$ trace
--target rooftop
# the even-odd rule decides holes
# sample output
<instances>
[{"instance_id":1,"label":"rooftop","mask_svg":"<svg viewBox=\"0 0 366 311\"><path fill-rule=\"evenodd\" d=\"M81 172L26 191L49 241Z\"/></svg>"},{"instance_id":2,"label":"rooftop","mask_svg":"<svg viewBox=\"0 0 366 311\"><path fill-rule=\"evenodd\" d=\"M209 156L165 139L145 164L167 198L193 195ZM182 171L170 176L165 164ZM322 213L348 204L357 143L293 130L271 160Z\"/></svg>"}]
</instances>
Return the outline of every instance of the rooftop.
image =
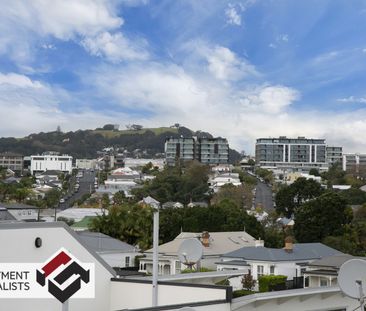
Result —
<instances>
[{"instance_id":1,"label":"rooftop","mask_svg":"<svg viewBox=\"0 0 366 311\"><path fill-rule=\"evenodd\" d=\"M102 233L87 231L78 231L77 234L82 242L94 251L98 253L109 252L125 252L123 253L131 252L135 252L136 248L131 245L109 236Z\"/></svg>"},{"instance_id":2,"label":"rooftop","mask_svg":"<svg viewBox=\"0 0 366 311\"><path fill-rule=\"evenodd\" d=\"M339 269L342 264L351 259L361 259L366 260L366 257L355 257L351 255L345 254L337 254L332 256L328 256L318 260L316 260L309 264L309 267L329 267L337 269Z\"/></svg>"},{"instance_id":3,"label":"rooftop","mask_svg":"<svg viewBox=\"0 0 366 311\"><path fill-rule=\"evenodd\" d=\"M296 244L293 244L293 251L288 253L285 249L280 249L261 247L244 247L235 251L231 252L225 254L224 257L237 258L241 258L245 260L273 261L304 261L308 260L321 259L321 258L338 254L342 254L342 253L321 243L300 243Z\"/></svg>"},{"instance_id":4,"label":"rooftop","mask_svg":"<svg viewBox=\"0 0 366 311\"><path fill-rule=\"evenodd\" d=\"M203 256L209 256L220 255L237 250L242 247L247 247L254 246L256 239L251 236L247 233L243 231L236 232L209 232L210 237L209 240L210 245L207 247L203 247ZM182 232L173 240L164 244L159 245L159 254L172 255L176 256L179 248L183 240L194 238L200 239L203 233ZM152 253L152 249L145 252Z\"/></svg>"}]
</instances>

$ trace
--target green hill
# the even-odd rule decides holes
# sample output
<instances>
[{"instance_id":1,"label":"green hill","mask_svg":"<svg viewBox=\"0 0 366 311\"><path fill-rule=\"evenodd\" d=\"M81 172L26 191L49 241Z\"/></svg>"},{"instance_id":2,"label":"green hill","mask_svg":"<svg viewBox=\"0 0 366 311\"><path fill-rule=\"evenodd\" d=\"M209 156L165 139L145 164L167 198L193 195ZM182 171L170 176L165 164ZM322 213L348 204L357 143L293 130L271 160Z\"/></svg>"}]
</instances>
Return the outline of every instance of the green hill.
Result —
<instances>
[{"instance_id":1,"label":"green hill","mask_svg":"<svg viewBox=\"0 0 366 311\"><path fill-rule=\"evenodd\" d=\"M24 155L39 154L46 151L56 151L62 154L68 154L76 158L95 158L98 151L110 146L121 147L132 153L136 148L144 152L144 157L153 157L157 154L164 152L164 143L167 137L178 137L182 136L186 137L199 136L212 137L211 134L203 132L194 132L187 128L183 127L178 128L174 127L144 128L135 130L131 129L123 130L112 130L107 126L93 130L82 130L66 132L56 131L44 133L32 134L23 138L16 138L10 137L4 138L0 138L0 153L7 152L14 152ZM230 150L230 156L231 162L239 160L240 155L234 150Z\"/></svg>"}]
</instances>

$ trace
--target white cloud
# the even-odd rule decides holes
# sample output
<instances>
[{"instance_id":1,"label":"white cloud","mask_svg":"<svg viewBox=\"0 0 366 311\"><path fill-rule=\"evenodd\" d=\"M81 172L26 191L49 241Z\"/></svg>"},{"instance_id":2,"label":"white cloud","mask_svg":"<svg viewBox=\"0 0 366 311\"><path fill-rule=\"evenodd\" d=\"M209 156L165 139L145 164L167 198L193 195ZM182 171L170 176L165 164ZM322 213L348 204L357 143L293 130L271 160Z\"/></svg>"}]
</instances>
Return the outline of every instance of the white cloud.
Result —
<instances>
[{"instance_id":1,"label":"white cloud","mask_svg":"<svg viewBox=\"0 0 366 311\"><path fill-rule=\"evenodd\" d=\"M360 97L350 96L346 98L342 98L336 100L339 102L348 103L366 103L366 97Z\"/></svg>"},{"instance_id":2,"label":"white cloud","mask_svg":"<svg viewBox=\"0 0 366 311\"><path fill-rule=\"evenodd\" d=\"M225 10L225 14L227 18L227 22L228 24L240 26L241 24L241 17L238 12L234 7L229 7Z\"/></svg>"},{"instance_id":3,"label":"white cloud","mask_svg":"<svg viewBox=\"0 0 366 311\"><path fill-rule=\"evenodd\" d=\"M28 77L27 76L14 73L10 73L6 74L0 73L0 86L2 85L11 86L19 88L41 88L42 84L38 81L33 81Z\"/></svg>"},{"instance_id":4,"label":"white cloud","mask_svg":"<svg viewBox=\"0 0 366 311\"><path fill-rule=\"evenodd\" d=\"M82 41L82 45L93 55L102 56L108 59L113 62L117 63L124 60L146 60L149 56L146 48L147 44L146 40L141 39L132 41L126 38L123 34L119 32L111 35L108 31L100 34L95 37L88 37Z\"/></svg>"},{"instance_id":5,"label":"white cloud","mask_svg":"<svg viewBox=\"0 0 366 311\"><path fill-rule=\"evenodd\" d=\"M143 4L147 1L126 0L121 2L102 0L56 0L52 1L44 0L25 1L19 0L13 0L3 6L0 12L0 32L7 35L0 38L0 53L7 53L20 67L26 65L33 60L35 52L38 47L37 41L50 36L63 41L72 40L83 45L93 55L102 56L114 62L124 59L144 59L148 56L146 40L141 39L134 40L126 38L120 31L116 32L124 23L123 19L117 15L117 5L126 5L133 6ZM54 49L53 44L41 44L42 49Z\"/></svg>"},{"instance_id":6,"label":"white cloud","mask_svg":"<svg viewBox=\"0 0 366 311\"><path fill-rule=\"evenodd\" d=\"M249 75L255 75L256 73L255 67L248 63L242 59L238 58L236 54L229 49L221 46L217 46L212 49L206 55L209 70L217 79L224 80L237 80Z\"/></svg>"}]
</instances>

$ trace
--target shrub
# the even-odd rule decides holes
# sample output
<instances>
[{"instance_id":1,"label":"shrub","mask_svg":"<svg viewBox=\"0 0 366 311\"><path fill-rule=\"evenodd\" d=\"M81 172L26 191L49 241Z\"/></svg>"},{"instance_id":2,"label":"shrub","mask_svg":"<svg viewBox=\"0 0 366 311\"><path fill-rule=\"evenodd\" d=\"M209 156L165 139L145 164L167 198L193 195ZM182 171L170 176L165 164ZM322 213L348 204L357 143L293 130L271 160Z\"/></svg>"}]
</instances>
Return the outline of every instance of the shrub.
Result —
<instances>
[{"instance_id":1,"label":"shrub","mask_svg":"<svg viewBox=\"0 0 366 311\"><path fill-rule=\"evenodd\" d=\"M256 293L256 292L250 290L246 290L242 289L243 290L239 290L233 291L233 298L237 298L243 296L250 295Z\"/></svg>"},{"instance_id":2,"label":"shrub","mask_svg":"<svg viewBox=\"0 0 366 311\"><path fill-rule=\"evenodd\" d=\"M266 292L276 290L277 286L282 288L286 286L286 284L287 276L281 275L264 275L259 278L259 291L262 292Z\"/></svg>"}]
</instances>

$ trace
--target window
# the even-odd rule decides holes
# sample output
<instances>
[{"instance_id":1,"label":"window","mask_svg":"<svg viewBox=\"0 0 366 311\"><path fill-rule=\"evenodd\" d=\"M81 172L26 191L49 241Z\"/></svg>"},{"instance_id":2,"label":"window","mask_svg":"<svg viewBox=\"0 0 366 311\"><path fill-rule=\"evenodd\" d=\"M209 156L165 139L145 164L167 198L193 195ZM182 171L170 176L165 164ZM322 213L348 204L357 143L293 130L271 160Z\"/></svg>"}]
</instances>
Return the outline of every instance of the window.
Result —
<instances>
[{"instance_id":1,"label":"window","mask_svg":"<svg viewBox=\"0 0 366 311\"><path fill-rule=\"evenodd\" d=\"M181 262L180 261L176 261L175 264L176 275L177 273L178 275L181 271Z\"/></svg>"},{"instance_id":2,"label":"window","mask_svg":"<svg viewBox=\"0 0 366 311\"><path fill-rule=\"evenodd\" d=\"M257 268L257 274L258 278L263 275L264 275L264 266L260 265L258 265Z\"/></svg>"},{"instance_id":3,"label":"window","mask_svg":"<svg viewBox=\"0 0 366 311\"><path fill-rule=\"evenodd\" d=\"M125 267L129 267L130 265L130 257L128 256L126 257L125 258Z\"/></svg>"},{"instance_id":4,"label":"window","mask_svg":"<svg viewBox=\"0 0 366 311\"><path fill-rule=\"evenodd\" d=\"M328 286L328 280L325 278L320 278L320 287L324 287Z\"/></svg>"},{"instance_id":5,"label":"window","mask_svg":"<svg viewBox=\"0 0 366 311\"><path fill-rule=\"evenodd\" d=\"M270 274L273 275L275 274L275 267L276 266L272 265L270 267Z\"/></svg>"}]
</instances>

